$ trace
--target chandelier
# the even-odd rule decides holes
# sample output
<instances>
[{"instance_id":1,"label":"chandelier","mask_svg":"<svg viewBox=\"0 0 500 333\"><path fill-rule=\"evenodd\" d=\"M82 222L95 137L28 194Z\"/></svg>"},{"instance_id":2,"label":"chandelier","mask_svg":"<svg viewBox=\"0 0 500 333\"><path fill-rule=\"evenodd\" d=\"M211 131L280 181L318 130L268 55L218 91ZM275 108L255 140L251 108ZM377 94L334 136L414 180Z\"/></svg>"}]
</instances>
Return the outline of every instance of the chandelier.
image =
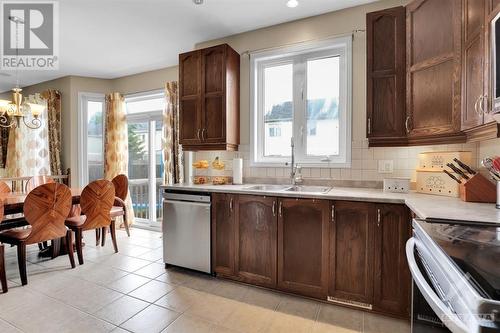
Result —
<instances>
[{"instance_id":1,"label":"chandelier","mask_svg":"<svg viewBox=\"0 0 500 333\"><path fill-rule=\"evenodd\" d=\"M31 129L35 129L40 128L42 123L40 117L46 106L35 103L30 103L23 101L23 96L21 93L22 90L19 86L19 80L18 69L19 63L17 60L16 65L16 79L17 83L15 88L12 91L12 100L10 101L0 99L0 127L10 128L11 127L19 127L22 119L24 124ZM15 16L9 16L9 20L16 24L16 57L19 57L18 36L18 24L24 24L24 20ZM27 117L31 114L32 118L30 121L27 121Z\"/></svg>"}]
</instances>

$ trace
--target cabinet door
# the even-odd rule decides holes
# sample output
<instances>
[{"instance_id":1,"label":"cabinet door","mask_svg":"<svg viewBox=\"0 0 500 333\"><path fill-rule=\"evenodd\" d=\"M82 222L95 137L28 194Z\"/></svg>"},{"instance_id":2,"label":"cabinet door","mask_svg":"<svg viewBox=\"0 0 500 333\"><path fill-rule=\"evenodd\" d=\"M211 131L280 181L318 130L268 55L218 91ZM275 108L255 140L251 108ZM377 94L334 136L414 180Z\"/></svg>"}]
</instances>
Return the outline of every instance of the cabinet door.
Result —
<instances>
[{"instance_id":1,"label":"cabinet door","mask_svg":"<svg viewBox=\"0 0 500 333\"><path fill-rule=\"evenodd\" d=\"M461 6L461 0L415 0L407 6L407 105L409 137L424 137L459 133L461 125Z\"/></svg>"},{"instance_id":2,"label":"cabinet door","mask_svg":"<svg viewBox=\"0 0 500 333\"><path fill-rule=\"evenodd\" d=\"M411 234L411 222L407 208L403 205L379 204L377 207L377 225L375 233L375 244L374 249L375 253L374 264L374 297L373 306L374 310L402 316L409 316L410 312L410 293L411 279L405 254L405 245Z\"/></svg>"},{"instance_id":3,"label":"cabinet door","mask_svg":"<svg viewBox=\"0 0 500 333\"><path fill-rule=\"evenodd\" d=\"M212 264L214 272L221 276L232 277L235 275L235 225L234 202L234 196L227 194L214 193L212 196Z\"/></svg>"},{"instance_id":4,"label":"cabinet door","mask_svg":"<svg viewBox=\"0 0 500 333\"><path fill-rule=\"evenodd\" d=\"M463 59L463 99L462 122L462 129L467 129L483 124L483 115L478 106L483 105L484 99L482 100L484 92L484 63L485 50L484 47L484 26L486 6L485 0L464 0L464 36Z\"/></svg>"},{"instance_id":5,"label":"cabinet door","mask_svg":"<svg viewBox=\"0 0 500 333\"><path fill-rule=\"evenodd\" d=\"M389 138L393 139L402 138L403 144L406 136L405 125L405 89L406 83L405 43L406 31L404 7L396 7L367 14L367 132L368 138Z\"/></svg>"},{"instance_id":6,"label":"cabinet door","mask_svg":"<svg viewBox=\"0 0 500 333\"><path fill-rule=\"evenodd\" d=\"M202 74L203 78L202 89L203 127L202 125L202 140L206 143L225 143L226 134L226 106L225 101L226 45L221 45L202 50Z\"/></svg>"},{"instance_id":7,"label":"cabinet door","mask_svg":"<svg viewBox=\"0 0 500 333\"><path fill-rule=\"evenodd\" d=\"M309 199L280 199L279 203L278 232L278 287L283 290L318 298L326 299L328 272L328 241L330 209L328 201Z\"/></svg>"},{"instance_id":8,"label":"cabinet door","mask_svg":"<svg viewBox=\"0 0 500 333\"><path fill-rule=\"evenodd\" d=\"M329 292L330 300L358 302L362 306L370 306L373 301L373 273L374 225L375 205L371 203L338 201L333 203L334 215L334 221L330 229L330 265Z\"/></svg>"},{"instance_id":9,"label":"cabinet door","mask_svg":"<svg viewBox=\"0 0 500 333\"><path fill-rule=\"evenodd\" d=\"M500 0L487 0L487 1L489 4L489 9L488 7L489 13L490 13L498 9L496 8L500 6Z\"/></svg>"},{"instance_id":10,"label":"cabinet door","mask_svg":"<svg viewBox=\"0 0 500 333\"><path fill-rule=\"evenodd\" d=\"M236 274L240 280L248 283L272 287L276 287L277 233L277 199L270 197L243 195L237 196L236 214L237 218L236 229Z\"/></svg>"},{"instance_id":11,"label":"cabinet door","mask_svg":"<svg viewBox=\"0 0 500 333\"><path fill-rule=\"evenodd\" d=\"M201 141L202 117L201 108L201 53L199 50L179 55L179 104L180 143L185 145L194 144L199 144Z\"/></svg>"}]
</instances>

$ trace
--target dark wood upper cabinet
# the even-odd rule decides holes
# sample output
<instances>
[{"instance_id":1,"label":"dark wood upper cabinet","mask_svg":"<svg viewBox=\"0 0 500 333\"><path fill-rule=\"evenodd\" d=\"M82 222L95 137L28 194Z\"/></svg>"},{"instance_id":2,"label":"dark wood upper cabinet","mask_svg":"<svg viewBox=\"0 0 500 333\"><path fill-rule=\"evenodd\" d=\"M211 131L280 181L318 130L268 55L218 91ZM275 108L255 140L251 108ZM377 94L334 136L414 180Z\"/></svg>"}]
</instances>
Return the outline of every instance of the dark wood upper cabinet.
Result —
<instances>
[{"instance_id":1,"label":"dark wood upper cabinet","mask_svg":"<svg viewBox=\"0 0 500 333\"><path fill-rule=\"evenodd\" d=\"M214 193L212 196L212 224L212 263L213 271L219 275L227 277L235 276L235 227L234 196L229 194L224 194Z\"/></svg>"},{"instance_id":2,"label":"dark wood upper cabinet","mask_svg":"<svg viewBox=\"0 0 500 333\"><path fill-rule=\"evenodd\" d=\"M240 58L238 53L226 44L216 46L190 52L179 55L180 109L180 142L185 150L237 150L239 142L239 94Z\"/></svg>"},{"instance_id":3,"label":"dark wood upper cabinet","mask_svg":"<svg viewBox=\"0 0 500 333\"><path fill-rule=\"evenodd\" d=\"M245 195L237 195L236 214L237 218L236 229L236 274L239 280L249 283L270 287L276 287L277 263L277 199L272 197Z\"/></svg>"},{"instance_id":4,"label":"dark wood upper cabinet","mask_svg":"<svg viewBox=\"0 0 500 333\"><path fill-rule=\"evenodd\" d=\"M330 214L329 202L324 200L308 199L287 199L283 198L279 200L278 216L278 288L283 290L317 298L326 299L328 282L328 241Z\"/></svg>"},{"instance_id":5,"label":"dark wood upper cabinet","mask_svg":"<svg viewBox=\"0 0 500 333\"><path fill-rule=\"evenodd\" d=\"M407 117L409 137L415 141L427 142L426 137L441 137L441 142L451 142L455 136L456 141L465 141L465 136L460 134L461 126L461 27L461 0L416 0L407 6L407 86Z\"/></svg>"},{"instance_id":6,"label":"dark wood upper cabinet","mask_svg":"<svg viewBox=\"0 0 500 333\"><path fill-rule=\"evenodd\" d=\"M406 18L405 8L401 6L370 13L366 16L367 42L367 136L369 140L370 146L387 145L407 145L405 125L406 114L405 110L406 62L405 58Z\"/></svg>"},{"instance_id":7,"label":"dark wood upper cabinet","mask_svg":"<svg viewBox=\"0 0 500 333\"><path fill-rule=\"evenodd\" d=\"M383 204L376 204L377 211L374 247L374 286L373 309L379 312L390 313L398 316L407 317L410 315L410 296L411 278L405 254L405 245L411 234L411 225L409 212L405 205Z\"/></svg>"},{"instance_id":8,"label":"dark wood upper cabinet","mask_svg":"<svg viewBox=\"0 0 500 333\"><path fill-rule=\"evenodd\" d=\"M330 255L329 300L340 302L349 302L369 308L373 301L373 281L374 231L374 224L375 208L374 204L359 202L335 201L333 221L330 230Z\"/></svg>"}]
</instances>

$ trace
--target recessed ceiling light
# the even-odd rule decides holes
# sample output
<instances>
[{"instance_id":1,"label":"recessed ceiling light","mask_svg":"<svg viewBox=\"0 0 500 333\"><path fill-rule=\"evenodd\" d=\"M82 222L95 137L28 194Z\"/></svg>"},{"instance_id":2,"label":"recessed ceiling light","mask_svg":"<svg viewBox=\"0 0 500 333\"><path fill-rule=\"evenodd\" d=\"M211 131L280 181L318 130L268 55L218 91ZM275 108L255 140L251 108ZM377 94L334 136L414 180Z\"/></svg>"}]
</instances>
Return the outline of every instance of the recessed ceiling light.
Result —
<instances>
[{"instance_id":1,"label":"recessed ceiling light","mask_svg":"<svg viewBox=\"0 0 500 333\"><path fill-rule=\"evenodd\" d=\"M286 7L293 8L294 8L298 6L299 4L298 0L288 0L286 4L288 6Z\"/></svg>"},{"instance_id":2,"label":"recessed ceiling light","mask_svg":"<svg viewBox=\"0 0 500 333\"><path fill-rule=\"evenodd\" d=\"M193 0L193 3L197 5L202 5L204 2L204 0Z\"/></svg>"}]
</instances>

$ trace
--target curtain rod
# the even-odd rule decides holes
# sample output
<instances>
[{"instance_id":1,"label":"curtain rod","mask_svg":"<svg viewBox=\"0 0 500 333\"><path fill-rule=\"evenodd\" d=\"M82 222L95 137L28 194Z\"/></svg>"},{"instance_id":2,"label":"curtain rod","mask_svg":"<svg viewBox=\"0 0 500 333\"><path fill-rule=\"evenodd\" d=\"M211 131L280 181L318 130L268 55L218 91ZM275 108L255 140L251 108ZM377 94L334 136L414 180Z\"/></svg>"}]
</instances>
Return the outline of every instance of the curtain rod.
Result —
<instances>
[{"instance_id":1,"label":"curtain rod","mask_svg":"<svg viewBox=\"0 0 500 333\"><path fill-rule=\"evenodd\" d=\"M289 43L271 47L244 51L241 55L249 55L253 53L268 51L269 51L285 47L287 47L299 45L304 43L313 42L318 42L334 38L344 37L348 36L352 36L354 38L355 34L367 32L366 31L365 29L355 29L350 32L331 35L325 37L313 39L305 40L297 42Z\"/></svg>"}]
</instances>

